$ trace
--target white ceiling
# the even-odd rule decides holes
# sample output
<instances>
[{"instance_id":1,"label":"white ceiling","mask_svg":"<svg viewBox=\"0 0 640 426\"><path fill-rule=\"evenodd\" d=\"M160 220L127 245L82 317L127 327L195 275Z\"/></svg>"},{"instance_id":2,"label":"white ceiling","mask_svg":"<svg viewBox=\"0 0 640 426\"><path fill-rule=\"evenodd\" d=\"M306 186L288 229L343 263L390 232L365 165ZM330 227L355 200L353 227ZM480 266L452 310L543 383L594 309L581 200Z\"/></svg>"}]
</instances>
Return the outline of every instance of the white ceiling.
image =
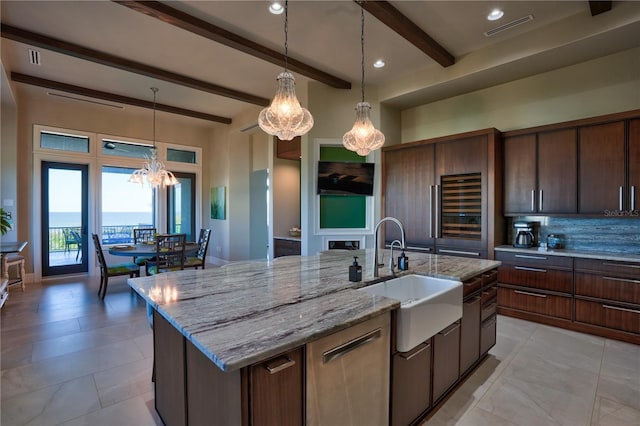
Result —
<instances>
[{"instance_id":1,"label":"white ceiling","mask_svg":"<svg viewBox=\"0 0 640 426\"><path fill-rule=\"evenodd\" d=\"M365 54L367 85L377 87L380 100L398 108L405 108L512 80L640 45L640 2L613 2L613 10L594 17L590 15L588 1L390 1L394 6L455 56L457 64L444 68L365 11ZM232 49L110 1L51 1L1 0L1 18L3 23L219 85L267 98L272 98L280 67ZM38 48L43 61L39 67L28 62L28 45L2 38L2 62L8 73L12 71L143 100L153 99L149 87L159 86L158 102L174 106L227 117L234 117L253 105ZM354 90L360 88L360 8L355 2L345 1L290 1L289 6L289 55L352 83ZM269 1L170 1L168 5L280 52L284 46L283 16L268 13ZM484 35L485 31L530 14L535 20L489 38ZM490 22L485 17L493 7L501 7L506 13L500 21ZM383 57L387 64L383 69L374 69L370 64ZM308 79L296 73L297 85L305 85ZM52 90L38 89L43 96Z\"/></svg>"}]
</instances>

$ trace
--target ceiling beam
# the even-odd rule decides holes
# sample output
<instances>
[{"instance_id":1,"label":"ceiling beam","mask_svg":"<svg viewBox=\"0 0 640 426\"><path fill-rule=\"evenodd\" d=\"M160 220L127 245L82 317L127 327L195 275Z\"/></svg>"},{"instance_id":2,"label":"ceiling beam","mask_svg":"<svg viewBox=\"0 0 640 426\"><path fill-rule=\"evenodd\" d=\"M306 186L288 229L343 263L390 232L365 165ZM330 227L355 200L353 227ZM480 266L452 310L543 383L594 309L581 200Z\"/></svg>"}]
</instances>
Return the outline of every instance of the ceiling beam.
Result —
<instances>
[{"instance_id":1,"label":"ceiling beam","mask_svg":"<svg viewBox=\"0 0 640 426\"><path fill-rule=\"evenodd\" d=\"M264 46L210 23L156 1L116 0L111 0L117 3L144 14L216 42L277 65L285 67L285 58L284 54ZM287 61L287 68L300 74L338 89L351 89L351 83L288 56Z\"/></svg>"},{"instance_id":2,"label":"ceiling beam","mask_svg":"<svg viewBox=\"0 0 640 426\"><path fill-rule=\"evenodd\" d=\"M454 64L455 60L454 56L450 53L413 22L387 1L373 1L353 0L357 3L365 10L375 17L437 62L445 68Z\"/></svg>"},{"instance_id":3,"label":"ceiling beam","mask_svg":"<svg viewBox=\"0 0 640 426\"><path fill-rule=\"evenodd\" d=\"M271 100L199 80L133 61L64 41L8 25L3 23L0 27L0 34L4 38L42 48L78 58L100 64L176 84L194 89L256 105L268 106Z\"/></svg>"},{"instance_id":4,"label":"ceiling beam","mask_svg":"<svg viewBox=\"0 0 640 426\"><path fill-rule=\"evenodd\" d=\"M589 1L589 5L592 17L608 11L611 10L612 6L612 1Z\"/></svg>"},{"instance_id":5,"label":"ceiling beam","mask_svg":"<svg viewBox=\"0 0 640 426\"><path fill-rule=\"evenodd\" d=\"M78 95L124 104L150 109L154 109L154 103L152 102L86 88L24 74L12 72L11 77L12 81L61 91ZM231 124L232 120L230 118L213 115L200 112L167 105L156 103L155 108L156 110L189 117L226 124Z\"/></svg>"}]
</instances>

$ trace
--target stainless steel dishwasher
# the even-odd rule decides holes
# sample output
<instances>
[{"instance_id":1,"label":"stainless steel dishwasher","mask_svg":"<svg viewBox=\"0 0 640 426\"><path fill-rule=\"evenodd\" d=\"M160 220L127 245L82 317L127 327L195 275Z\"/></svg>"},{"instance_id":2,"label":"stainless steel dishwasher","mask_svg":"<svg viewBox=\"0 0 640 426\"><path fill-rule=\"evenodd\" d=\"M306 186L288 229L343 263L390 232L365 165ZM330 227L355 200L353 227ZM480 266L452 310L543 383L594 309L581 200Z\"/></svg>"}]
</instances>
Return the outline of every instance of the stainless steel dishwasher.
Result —
<instances>
[{"instance_id":1,"label":"stainless steel dishwasher","mask_svg":"<svg viewBox=\"0 0 640 426\"><path fill-rule=\"evenodd\" d=\"M388 425L389 421L390 342L390 314L386 313L308 344L306 352L307 366L306 418L308 426L323 425L327 426L344 425L362 426Z\"/></svg>"}]
</instances>

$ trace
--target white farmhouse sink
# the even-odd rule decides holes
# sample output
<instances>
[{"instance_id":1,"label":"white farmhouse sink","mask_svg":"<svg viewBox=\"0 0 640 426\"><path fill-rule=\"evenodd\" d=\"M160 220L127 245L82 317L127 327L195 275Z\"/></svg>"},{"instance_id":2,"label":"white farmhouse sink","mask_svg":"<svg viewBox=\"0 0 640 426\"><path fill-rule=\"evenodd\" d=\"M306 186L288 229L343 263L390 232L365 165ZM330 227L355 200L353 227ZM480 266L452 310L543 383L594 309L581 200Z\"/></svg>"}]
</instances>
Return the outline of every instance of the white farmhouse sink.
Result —
<instances>
[{"instance_id":1,"label":"white farmhouse sink","mask_svg":"<svg viewBox=\"0 0 640 426\"><path fill-rule=\"evenodd\" d=\"M458 281L417 275L407 275L362 288L359 290L371 294L399 300L401 304L397 317L397 331L396 346L398 351L407 352L445 328L462 317L462 308L463 290L462 283Z\"/></svg>"}]
</instances>

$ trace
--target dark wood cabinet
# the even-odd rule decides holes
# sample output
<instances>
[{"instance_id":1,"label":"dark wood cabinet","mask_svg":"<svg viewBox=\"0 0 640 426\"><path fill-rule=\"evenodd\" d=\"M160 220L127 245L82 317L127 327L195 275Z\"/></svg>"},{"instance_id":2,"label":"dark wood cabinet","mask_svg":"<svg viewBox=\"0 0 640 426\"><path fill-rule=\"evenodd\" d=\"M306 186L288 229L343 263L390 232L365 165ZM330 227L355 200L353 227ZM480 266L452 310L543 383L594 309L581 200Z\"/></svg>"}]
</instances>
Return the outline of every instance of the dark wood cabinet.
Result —
<instances>
[{"instance_id":1,"label":"dark wood cabinet","mask_svg":"<svg viewBox=\"0 0 640 426\"><path fill-rule=\"evenodd\" d=\"M553 214L573 214L577 212L577 132L575 128L510 136L506 135L504 140L505 194L505 215L538 213Z\"/></svg>"},{"instance_id":2,"label":"dark wood cabinet","mask_svg":"<svg viewBox=\"0 0 640 426\"><path fill-rule=\"evenodd\" d=\"M603 215L608 210L624 210L625 168L625 122L619 121L610 123L581 127L579 141L579 212L585 214L594 214Z\"/></svg>"},{"instance_id":3,"label":"dark wood cabinet","mask_svg":"<svg viewBox=\"0 0 640 426\"><path fill-rule=\"evenodd\" d=\"M437 334L432 338L433 346L433 400L434 406L456 382L460 376L460 321L457 321Z\"/></svg>"},{"instance_id":4,"label":"dark wood cabinet","mask_svg":"<svg viewBox=\"0 0 640 426\"><path fill-rule=\"evenodd\" d=\"M481 298L479 294L466 298L463 303L463 314L461 320L460 335L461 333L460 350L460 372L464 374L480 359L480 328Z\"/></svg>"},{"instance_id":5,"label":"dark wood cabinet","mask_svg":"<svg viewBox=\"0 0 640 426\"><path fill-rule=\"evenodd\" d=\"M405 353L397 353L393 356L392 379L391 426L405 426L410 424L426 410L430 409L431 397L431 342L430 340Z\"/></svg>"},{"instance_id":6,"label":"dark wood cabinet","mask_svg":"<svg viewBox=\"0 0 640 426\"><path fill-rule=\"evenodd\" d=\"M637 199L640 194L640 119L629 120L628 139L628 177L629 199L629 210L633 210L634 214L640 209L640 201Z\"/></svg>"},{"instance_id":7,"label":"dark wood cabinet","mask_svg":"<svg viewBox=\"0 0 640 426\"><path fill-rule=\"evenodd\" d=\"M502 311L509 311L514 310L568 320L572 320L573 266L573 258L568 257L550 256L542 254L526 254L507 252L499 252L495 257L504 263L498 268L498 302Z\"/></svg>"},{"instance_id":8,"label":"dark wood cabinet","mask_svg":"<svg viewBox=\"0 0 640 426\"><path fill-rule=\"evenodd\" d=\"M301 157L301 138L302 137L298 136L289 141L284 141L274 136L274 138L276 145L276 154L277 158L293 160L299 161Z\"/></svg>"},{"instance_id":9,"label":"dark wood cabinet","mask_svg":"<svg viewBox=\"0 0 640 426\"><path fill-rule=\"evenodd\" d=\"M429 251L433 249L433 233L432 212L434 207L433 192L433 186L435 181L434 170L434 145L420 145L403 149L386 151L384 155L383 170L384 187L385 187L383 204L386 216L396 217L405 227L407 245L420 248ZM385 240L389 243L394 240L400 240L399 230L394 226L388 226L385 230Z\"/></svg>"},{"instance_id":10,"label":"dark wood cabinet","mask_svg":"<svg viewBox=\"0 0 640 426\"><path fill-rule=\"evenodd\" d=\"M303 401L304 389L304 381L303 348L290 352L253 366L249 368L250 408L250 425L285 425L297 426L304 423Z\"/></svg>"},{"instance_id":11,"label":"dark wood cabinet","mask_svg":"<svg viewBox=\"0 0 640 426\"><path fill-rule=\"evenodd\" d=\"M495 244L503 241L502 204L502 145L500 133L493 128L479 131L416 142L383 148L382 170L383 174L383 216L397 217L403 224L406 232L406 242L410 249L473 257L492 257ZM398 231L388 226L385 238L386 244L399 237Z\"/></svg>"},{"instance_id":12,"label":"dark wood cabinet","mask_svg":"<svg viewBox=\"0 0 640 426\"><path fill-rule=\"evenodd\" d=\"M274 238L274 258L283 256L300 255L301 253L301 241L297 240L280 238Z\"/></svg>"},{"instance_id":13,"label":"dark wood cabinet","mask_svg":"<svg viewBox=\"0 0 640 426\"><path fill-rule=\"evenodd\" d=\"M575 268L575 321L637 334L640 334L640 264L628 262L607 261L588 259L576 259Z\"/></svg>"}]
</instances>

